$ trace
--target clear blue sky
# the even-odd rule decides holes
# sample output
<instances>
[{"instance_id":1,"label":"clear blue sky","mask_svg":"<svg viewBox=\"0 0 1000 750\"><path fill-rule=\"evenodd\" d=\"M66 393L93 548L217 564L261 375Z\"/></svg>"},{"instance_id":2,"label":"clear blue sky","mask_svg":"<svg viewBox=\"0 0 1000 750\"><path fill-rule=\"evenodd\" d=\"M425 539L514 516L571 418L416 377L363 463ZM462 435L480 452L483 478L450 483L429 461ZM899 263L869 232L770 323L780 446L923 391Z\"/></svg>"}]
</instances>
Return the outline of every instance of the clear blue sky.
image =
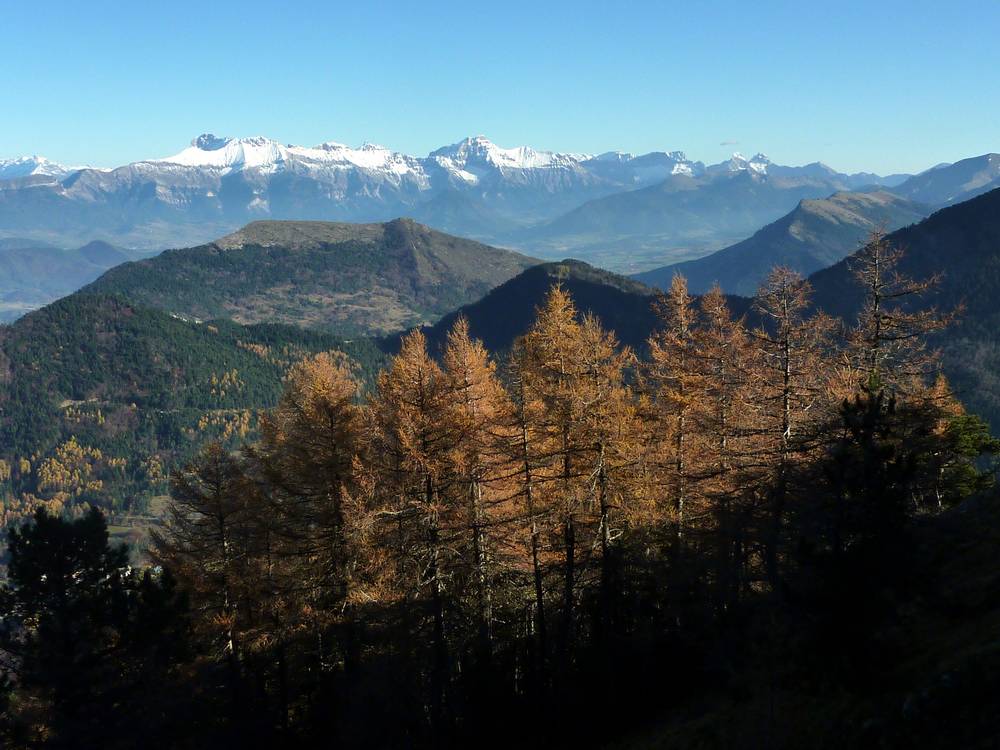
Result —
<instances>
[{"instance_id":1,"label":"clear blue sky","mask_svg":"<svg viewBox=\"0 0 1000 750\"><path fill-rule=\"evenodd\" d=\"M263 135L299 145L335 140L355 145L367 140L419 155L468 135L483 133L501 145L578 151L683 149L693 158L717 162L733 150L765 152L780 163L797 164L820 159L841 170L911 171L1000 148L1000 3L916 0L757 2L520 2L378 2L137 1L1 0L0 157L37 153L60 161L108 166L177 152L198 134Z\"/></svg>"}]
</instances>

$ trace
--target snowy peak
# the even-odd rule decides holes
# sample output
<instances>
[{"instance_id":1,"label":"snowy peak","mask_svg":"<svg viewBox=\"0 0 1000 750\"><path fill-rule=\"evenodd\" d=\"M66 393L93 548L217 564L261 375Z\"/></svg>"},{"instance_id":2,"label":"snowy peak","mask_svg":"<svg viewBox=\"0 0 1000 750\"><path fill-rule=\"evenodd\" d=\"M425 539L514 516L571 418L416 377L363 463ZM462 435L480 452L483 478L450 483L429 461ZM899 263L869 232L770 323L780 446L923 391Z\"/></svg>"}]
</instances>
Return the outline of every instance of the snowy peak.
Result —
<instances>
[{"instance_id":1,"label":"snowy peak","mask_svg":"<svg viewBox=\"0 0 1000 750\"><path fill-rule=\"evenodd\" d=\"M31 176L40 175L57 177L65 175L76 170L36 155L34 156L26 156L5 160L0 160L0 180L14 179Z\"/></svg>"},{"instance_id":2,"label":"snowy peak","mask_svg":"<svg viewBox=\"0 0 1000 750\"><path fill-rule=\"evenodd\" d=\"M388 173L397 176L413 174L423 179L422 169L419 160L377 144L367 143L356 149L339 142L329 141L312 147L288 146L287 151L290 160L309 167L327 168L336 170L349 169L359 169L374 172Z\"/></svg>"},{"instance_id":3,"label":"snowy peak","mask_svg":"<svg viewBox=\"0 0 1000 750\"><path fill-rule=\"evenodd\" d=\"M173 156L150 161L158 163L166 163L184 166L220 169L255 168L272 168L286 160L288 150L280 144L262 136L235 139L224 137L218 137L213 134L202 134L191 141L190 147Z\"/></svg>"},{"instance_id":4,"label":"snowy peak","mask_svg":"<svg viewBox=\"0 0 1000 750\"><path fill-rule=\"evenodd\" d=\"M744 172L757 175L766 175L772 163L764 153L758 153L749 158L736 151L729 160L719 163L708 168L709 173L729 173L733 174Z\"/></svg>"},{"instance_id":5,"label":"snowy peak","mask_svg":"<svg viewBox=\"0 0 1000 750\"><path fill-rule=\"evenodd\" d=\"M704 163L691 161L683 151L676 150L667 152L661 151L635 155L630 153L612 152L593 158L592 163L606 167L612 165L626 175L634 185L649 185L679 175L691 177L698 176L705 172Z\"/></svg>"},{"instance_id":6,"label":"snowy peak","mask_svg":"<svg viewBox=\"0 0 1000 750\"><path fill-rule=\"evenodd\" d=\"M687 156L685 152L675 150L665 154L666 158L672 163L671 171L671 175L677 175L696 176L704 171L704 165L699 162L692 162Z\"/></svg>"},{"instance_id":7,"label":"snowy peak","mask_svg":"<svg viewBox=\"0 0 1000 750\"><path fill-rule=\"evenodd\" d=\"M766 174L767 168L771 163L768 157L762 153L758 153L748 159L740 153L736 152L727 163L729 171L742 171L747 170L761 174Z\"/></svg>"},{"instance_id":8,"label":"snowy peak","mask_svg":"<svg viewBox=\"0 0 1000 750\"><path fill-rule=\"evenodd\" d=\"M575 165L590 157L536 150L527 146L512 148L500 148L483 135L467 138L459 142L432 152L430 157L446 168L475 173L480 169L532 169L550 167L567 167Z\"/></svg>"},{"instance_id":9,"label":"snowy peak","mask_svg":"<svg viewBox=\"0 0 1000 750\"><path fill-rule=\"evenodd\" d=\"M219 170L224 172L254 169L266 172L280 171L293 162L306 170L320 168L373 170L399 175L419 170L419 161L376 144L366 143L356 149L335 141L329 141L310 147L286 145L262 136L239 138L218 137L212 134L203 134L192 140L190 147L173 156L150 161L152 163L178 165L186 167Z\"/></svg>"},{"instance_id":10,"label":"snowy peak","mask_svg":"<svg viewBox=\"0 0 1000 750\"><path fill-rule=\"evenodd\" d=\"M635 158L634 154L629 152L615 151L608 151L593 157L593 161L616 163L627 163L631 161Z\"/></svg>"}]
</instances>

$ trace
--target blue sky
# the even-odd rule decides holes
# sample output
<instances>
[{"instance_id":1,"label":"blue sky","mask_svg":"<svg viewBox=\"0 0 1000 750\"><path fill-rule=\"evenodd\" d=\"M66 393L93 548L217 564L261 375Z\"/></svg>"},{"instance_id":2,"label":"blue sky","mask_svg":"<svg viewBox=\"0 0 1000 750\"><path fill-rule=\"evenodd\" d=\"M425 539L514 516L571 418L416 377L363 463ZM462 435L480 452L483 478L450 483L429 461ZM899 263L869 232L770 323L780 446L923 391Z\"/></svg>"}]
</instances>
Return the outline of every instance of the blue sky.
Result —
<instances>
[{"instance_id":1,"label":"blue sky","mask_svg":"<svg viewBox=\"0 0 1000 750\"><path fill-rule=\"evenodd\" d=\"M733 151L764 152L780 163L797 164L820 159L841 170L911 171L1000 148L1000 43L1000 3L992 1L760 2L433 2L187 2L82 2L2 0L0 158L36 152L60 161L108 166L177 152L198 134L263 135L305 146L331 139L355 145L367 140L419 155L468 135L485 134L501 145L589 152L682 149L692 158L717 162Z\"/></svg>"}]
</instances>

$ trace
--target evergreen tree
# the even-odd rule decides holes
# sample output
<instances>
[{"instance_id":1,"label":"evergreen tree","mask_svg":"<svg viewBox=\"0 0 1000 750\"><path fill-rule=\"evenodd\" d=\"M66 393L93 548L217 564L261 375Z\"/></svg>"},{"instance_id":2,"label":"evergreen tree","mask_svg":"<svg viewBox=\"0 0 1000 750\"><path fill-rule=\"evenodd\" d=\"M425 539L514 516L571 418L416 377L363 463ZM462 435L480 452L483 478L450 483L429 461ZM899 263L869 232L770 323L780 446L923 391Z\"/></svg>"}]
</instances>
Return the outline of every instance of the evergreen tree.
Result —
<instances>
[{"instance_id":1,"label":"evergreen tree","mask_svg":"<svg viewBox=\"0 0 1000 750\"><path fill-rule=\"evenodd\" d=\"M8 580L0 594L0 650L5 656L3 664L4 680L17 688L7 711L7 740L12 747L109 748L129 746L130 736L144 729L163 733L151 739L151 746L169 747L175 731L170 712L183 712L185 703L169 692L172 668L183 656L186 636L184 600L176 594L171 578L131 572L126 547L110 545L105 520L96 508L77 520L67 521L39 509L30 523L9 532Z\"/></svg>"}]
</instances>

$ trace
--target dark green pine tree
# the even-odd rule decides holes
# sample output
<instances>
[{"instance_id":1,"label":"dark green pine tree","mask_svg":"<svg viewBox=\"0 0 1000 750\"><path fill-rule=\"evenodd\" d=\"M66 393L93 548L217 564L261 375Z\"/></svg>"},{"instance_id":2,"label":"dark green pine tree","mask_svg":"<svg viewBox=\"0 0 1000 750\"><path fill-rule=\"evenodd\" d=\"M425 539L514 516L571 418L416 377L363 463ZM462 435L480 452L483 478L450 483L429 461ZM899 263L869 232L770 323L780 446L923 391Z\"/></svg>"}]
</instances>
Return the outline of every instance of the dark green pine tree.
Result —
<instances>
[{"instance_id":1,"label":"dark green pine tree","mask_svg":"<svg viewBox=\"0 0 1000 750\"><path fill-rule=\"evenodd\" d=\"M106 521L96 508L77 520L65 520L39 509L30 523L10 531L8 581L0 593L0 648L4 657L2 668L14 689L9 691L3 739L11 746L93 748L114 748L135 739L135 732L155 732L164 712L177 708L164 700L170 666L179 660L184 639L184 604L168 579L134 575L129 568L127 547L110 545Z\"/></svg>"}]
</instances>

